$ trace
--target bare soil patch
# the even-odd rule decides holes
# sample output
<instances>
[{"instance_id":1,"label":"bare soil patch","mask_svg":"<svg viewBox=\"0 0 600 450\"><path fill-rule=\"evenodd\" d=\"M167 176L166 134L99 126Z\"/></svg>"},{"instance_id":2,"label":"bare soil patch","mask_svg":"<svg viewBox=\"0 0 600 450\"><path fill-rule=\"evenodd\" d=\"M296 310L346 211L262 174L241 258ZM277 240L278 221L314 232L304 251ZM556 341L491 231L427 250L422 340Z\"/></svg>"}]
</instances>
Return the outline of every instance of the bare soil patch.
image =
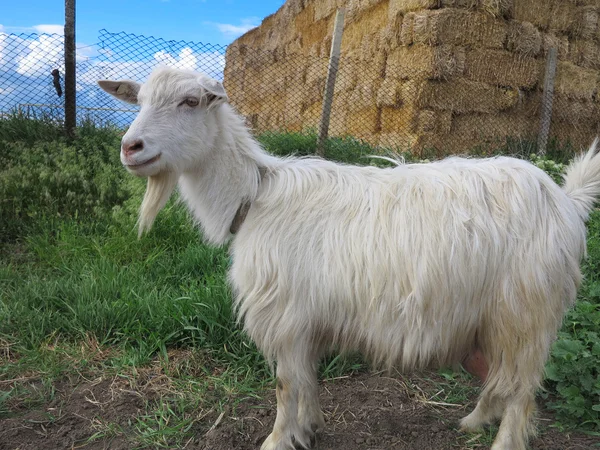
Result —
<instances>
[{"instance_id":1,"label":"bare soil patch","mask_svg":"<svg viewBox=\"0 0 600 450\"><path fill-rule=\"evenodd\" d=\"M454 449L487 448L493 436L489 431L481 437L459 433L456 422L474 406L475 396L465 405L455 405L429 400L435 392L436 386L421 379L389 377L378 374L360 374L351 377L321 382L320 396L327 422L325 430L318 436L316 448L321 450ZM154 395L152 390L131 390L127 382L117 379L67 381L56 384L53 401L28 410L24 408L13 417L0 420L0 449L39 450L84 448L89 449L124 449L139 448L129 432L136 417L144 413L145 404ZM275 393L269 389L260 400L245 400L232 411L227 411L222 415L215 411L208 414L193 425L193 437L187 440L184 446L170 447L209 450L257 450L270 431L275 418ZM598 448L598 438L579 433L562 433L548 426L554 421L551 414L543 408L540 413L540 436L531 442L534 450L569 450ZM116 425L120 432L110 432L110 424Z\"/></svg>"}]
</instances>

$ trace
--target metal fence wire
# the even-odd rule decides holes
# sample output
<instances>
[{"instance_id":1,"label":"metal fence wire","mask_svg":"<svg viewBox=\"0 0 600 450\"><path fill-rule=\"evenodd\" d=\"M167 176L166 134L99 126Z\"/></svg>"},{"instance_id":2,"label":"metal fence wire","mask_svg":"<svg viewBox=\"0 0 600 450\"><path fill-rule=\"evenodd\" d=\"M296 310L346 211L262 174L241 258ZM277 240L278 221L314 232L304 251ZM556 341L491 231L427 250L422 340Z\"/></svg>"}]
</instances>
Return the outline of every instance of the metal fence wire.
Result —
<instances>
[{"instance_id":1,"label":"metal fence wire","mask_svg":"<svg viewBox=\"0 0 600 450\"><path fill-rule=\"evenodd\" d=\"M361 59L341 56L333 93L328 146L350 141L381 150L406 151L423 155L467 152L477 149L484 153L514 143L535 151L544 107L552 99L552 113L549 117L549 145L571 146L576 149L588 145L599 131L599 107L595 97L596 76L590 83L576 65L560 66L549 97L544 60L522 56L508 57L500 51L495 59L488 54L466 53L461 47L408 45L387 53L373 49L363 52ZM223 46L163 39L101 30L97 45L77 48L77 116L79 121L91 120L99 125L127 127L136 115L138 107L122 103L101 91L96 84L98 79L122 79L145 80L154 67L160 64L199 71L223 82L232 103L259 137L266 138L300 134L311 145L315 145L323 110L323 100L329 60L327 46L317 55L286 54L282 50L266 51L241 45ZM62 121L64 115L63 75L64 65L62 36L38 34L0 34L0 114L5 115L15 111L32 116L46 115Z\"/></svg>"}]
</instances>

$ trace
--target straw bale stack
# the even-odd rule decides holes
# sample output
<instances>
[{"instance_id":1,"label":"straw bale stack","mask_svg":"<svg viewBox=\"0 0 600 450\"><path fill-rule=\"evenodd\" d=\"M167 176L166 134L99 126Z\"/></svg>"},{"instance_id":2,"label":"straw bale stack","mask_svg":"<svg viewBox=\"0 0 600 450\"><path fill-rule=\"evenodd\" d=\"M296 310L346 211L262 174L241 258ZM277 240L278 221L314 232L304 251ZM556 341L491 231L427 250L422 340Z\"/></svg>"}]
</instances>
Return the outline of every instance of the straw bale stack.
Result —
<instances>
[{"instance_id":1,"label":"straw bale stack","mask_svg":"<svg viewBox=\"0 0 600 450\"><path fill-rule=\"evenodd\" d=\"M226 56L225 84L233 103L258 130L281 129L300 131L319 126L335 12L343 4L347 9L341 60L337 76L330 127L332 135L350 135L383 146L410 146L416 151L433 145L460 152L503 136L537 135L547 53L551 47L557 48L559 61L555 83L555 98L551 136L573 136L577 128L580 136L597 131L600 123L600 101L596 101L600 85L600 0L288 0L277 13L265 19L263 25L241 37L228 48Z\"/></svg>"}]
</instances>

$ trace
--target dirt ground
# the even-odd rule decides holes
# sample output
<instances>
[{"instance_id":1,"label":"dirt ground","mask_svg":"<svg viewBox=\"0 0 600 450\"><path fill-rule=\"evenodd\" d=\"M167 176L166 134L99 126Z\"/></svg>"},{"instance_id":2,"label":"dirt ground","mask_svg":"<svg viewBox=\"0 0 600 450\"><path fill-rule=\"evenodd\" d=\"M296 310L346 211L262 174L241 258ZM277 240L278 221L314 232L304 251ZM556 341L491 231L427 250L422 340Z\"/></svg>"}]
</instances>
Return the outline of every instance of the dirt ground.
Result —
<instances>
[{"instance_id":1,"label":"dirt ground","mask_svg":"<svg viewBox=\"0 0 600 450\"><path fill-rule=\"evenodd\" d=\"M476 398L471 398L468 405L457 405L431 401L425 392L431 392L431 384L421 391L416 385L420 380L387 377L379 374L361 374L356 376L322 382L320 395L327 422L325 430L318 436L316 448L322 450L453 449L487 448L493 436L489 431L484 437L463 434L456 430L457 421L468 412ZM129 449L137 447L128 440L128 429L143 410L146 399L140 392L128 389L127 385L113 379L57 384L53 401L33 409L24 409L20 415L0 421L0 449L38 450L71 449ZM257 450L273 425L275 414L275 394L269 389L261 400L245 400L231 413L219 414L213 412L194 424L194 436L178 448L206 450ZM554 420L546 410L540 412L540 436L531 442L534 450L568 450L597 448L598 439L578 433L565 434L547 426ZM124 433L106 433L108 423L117 424ZM90 443L89 438L95 434L102 437Z\"/></svg>"}]
</instances>

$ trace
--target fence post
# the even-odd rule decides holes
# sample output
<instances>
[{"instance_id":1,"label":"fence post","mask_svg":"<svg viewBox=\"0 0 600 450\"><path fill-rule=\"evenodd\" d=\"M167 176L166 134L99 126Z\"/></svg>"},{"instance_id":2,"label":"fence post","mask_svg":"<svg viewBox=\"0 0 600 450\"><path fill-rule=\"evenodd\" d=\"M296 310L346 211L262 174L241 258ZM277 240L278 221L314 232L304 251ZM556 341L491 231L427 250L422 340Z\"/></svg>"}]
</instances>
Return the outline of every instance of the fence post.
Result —
<instances>
[{"instance_id":1,"label":"fence post","mask_svg":"<svg viewBox=\"0 0 600 450\"><path fill-rule=\"evenodd\" d=\"M543 156L546 152L546 149L550 128L552 116L554 84L556 72L557 60L557 49L553 47L549 49L547 57L544 81L544 88L542 102L540 129L538 140L538 154Z\"/></svg>"},{"instance_id":2,"label":"fence post","mask_svg":"<svg viewBox=\"0 0 600 450\"><path fill-rule=\"evenodd\" d=\"M65 123L65 129L67 136L73 137L76 125L76 57L75 34L75 0L65 0L65 15L64 38L64 49L65 71L64 81Z\"/></svg>"},{"instance_id":3,"label":"fence post","mask_svg":"<svg viewBox=\"0 0 600 450\"><path fill-rule=\"evenodd\" d=\"M328 136L329 125L336 79L338 69L341 50L341 44L343 32L345 12L345 8L341 7L337 12L335 20L331 50L327 76L323 100L323 105L316 151L318 156L324 156L325 143Z\"/></svg>"}]
</instances>

